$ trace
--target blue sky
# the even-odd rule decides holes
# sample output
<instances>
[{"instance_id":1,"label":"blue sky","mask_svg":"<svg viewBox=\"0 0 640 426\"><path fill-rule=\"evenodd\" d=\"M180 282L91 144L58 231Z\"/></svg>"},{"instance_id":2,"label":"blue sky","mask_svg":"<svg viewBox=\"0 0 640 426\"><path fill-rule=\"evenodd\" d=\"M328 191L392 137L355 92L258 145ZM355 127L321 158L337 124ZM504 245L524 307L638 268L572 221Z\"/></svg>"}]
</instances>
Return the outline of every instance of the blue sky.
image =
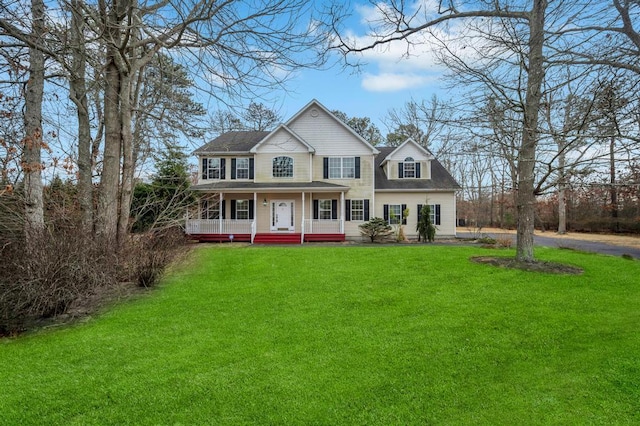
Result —
<instances>
[{"instance_id":1,"label":"blue sky","mask_svg":"<svg viewBox=\"0 0 640 426\"><path fill-rule=\"evenodd\" d=\"M444 87L443 75L445 69L436 62L435 57L423 39L413 48L409 59L401 58L406 51L406 43L399 42L375 51L368 51L362 55L361 61L368 64L360 68L359 73L354 69L341 67L339 63L329 69L321 70L301 70L288 82L285 90L269 94L269 98L276 101L259 100L272 109L277 110L285 121L311 100L316 99L330 110L341 110L349 116L368 117L377 125L384 137L390 130L384 124L383 120L391 108L400 109L409 100L428 100L435 94L444 101L452 97ZM367 20L376 19L378 11L368 3L352 3L352 17L347 21L343 36L351 38L360 44L366 44L370 40L367 35ZM434 12L438 4L427 0L416 0L411 7ZM455 32L456 28L449 28L447 35ZM445 33L438 34L444 38Z\"/></svg>"}]
</instances>

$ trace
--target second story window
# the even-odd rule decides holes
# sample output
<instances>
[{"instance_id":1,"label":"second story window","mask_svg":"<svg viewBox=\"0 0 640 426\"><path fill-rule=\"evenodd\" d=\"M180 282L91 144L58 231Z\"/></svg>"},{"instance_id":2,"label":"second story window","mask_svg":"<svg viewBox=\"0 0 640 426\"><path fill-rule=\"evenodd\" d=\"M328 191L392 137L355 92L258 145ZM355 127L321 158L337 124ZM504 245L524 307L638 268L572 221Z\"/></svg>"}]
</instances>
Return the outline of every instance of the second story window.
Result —
<instances>
[{"instance_id":1,"label":"second story window","mask_svg":"<svg viewBox=\"0 0 640 426\"><path fill-rule=\"evenodd\" d=\"M254 179L254 158L232 158L231 161L231 179Z\"/></svg>"},{"instance_id":2,"label":"second story window","mask_svg":"<svg viewBox=\"0 0 640 426\"><path fill-rule=\"evenodd\" d=\"M239 179L249 179L249 159L247 158L238 158L236 161L236 178Z\"/></svg>"},{"instance_id":3,"label":"second story window","mask_svg":"<svg viewBox=\"0 0 640 426\"><path fill-rule=\"evenodd\" d=\"M406 157L403 162L398 163L398 178L415 178L420 179L420 163L415 161L412 157Z\"/></svg>"},{"instance_id":4,"label":"second story window","mask_svg":"<svg viewBox=\"0 0 640 426\"><path fill-rule=\"evenodd\" d=\"M225 169L225 160L218 158L202 158L202 179L224 179Z\"/></svg>"},{"instance_id":5,"label":"second story window","mask_svg":"<svg viewBox=\"0 0 640 426\"><path fill-rule=\"evenodd\" d=\"M324 168L323 179L347 179L360 178L360 157L324 157Z\"/></svg>"},{"instance_id":6,"label":"second story window","mask_svg":"<svg viewBox=\"0 0 640 426\"><path fill-rule=\"evenodd\" d=\"M280 156L273 159L272 176L275 178L289 178L293 177L293 158L286 156Z\"/></svg>"}]
</instances>

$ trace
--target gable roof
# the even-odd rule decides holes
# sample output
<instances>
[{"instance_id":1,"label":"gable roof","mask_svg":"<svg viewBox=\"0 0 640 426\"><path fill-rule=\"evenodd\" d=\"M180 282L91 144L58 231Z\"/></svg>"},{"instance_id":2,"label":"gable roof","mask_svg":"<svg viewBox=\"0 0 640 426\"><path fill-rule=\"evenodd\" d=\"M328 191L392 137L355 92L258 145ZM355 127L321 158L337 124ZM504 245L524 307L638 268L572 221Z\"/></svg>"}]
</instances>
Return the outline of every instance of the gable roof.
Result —
<instances>
[{"instance_id":1,"label":"gable roof","mask_svg":"<svg viewBox=\"0 0 640 426\"><path fill-rule=\"evenodd\" d=\"M413 140L412 138L408 138L408 139L398 146L391 150L380 163L383 164L391 159L395 154L403 149L407 144L411 144L415 146L419 151L423 152L426 157L430 159L434 158L433 154L427 149Z\"/></svg>"},{"instance_id":2,"label":"gable roof","mask_svg":"<svg viewBox=\"0 0 640 426\"><path fill-rule=\"evenodd\" d=\"M315 152L315 148L311 146L298 135L284 124L280 124L280 125L266 136L250 149L250 153L256 153L259 146L266 142L270 139L280 130L282 130L287 133L291 135L294 139L307 148L308 152Z\"/></svg>"},{"instance_id":3,"label":"gable roof","mask_svg":"<svg viewBox=\"0 0 640 426\"><path fill-rule=\"evenodd\" d=\"M230 132L224 133L208 143L195 150L193 154L197 155L201 154L220 153L247 153L257 144L268 135L272 132L265 131L232 131Z\"/></svg>"},{"instance_id":4,"label":"gable roof","mask_svg":"<svg viewBox=\"0 0 640 426\"><path fill-rule=\"evenodd\" d=\"M398 148L395 147L379 147L380 153L376 156L375 165L375 190L445 190L450 191L462 189L451 175L438 160L432 157L431 164L431 179L388 179L382 166L388 156Z\"/></svg>"},{"instance_id":5,"label":"gable roof","mask_svg":"<svg viewBox=\"0 0 640 426\"><path fill-rule=\"evenodd\" d=\"M307 111L313 107L316 107L320 109L333 119L337 124L341 126L354 136L357 140L366 146L373 154L377 154L379 151L348 125L338 118L318 101L315 98L302 108L284 124L288 126Z\"/></svg>"}]
</instances>

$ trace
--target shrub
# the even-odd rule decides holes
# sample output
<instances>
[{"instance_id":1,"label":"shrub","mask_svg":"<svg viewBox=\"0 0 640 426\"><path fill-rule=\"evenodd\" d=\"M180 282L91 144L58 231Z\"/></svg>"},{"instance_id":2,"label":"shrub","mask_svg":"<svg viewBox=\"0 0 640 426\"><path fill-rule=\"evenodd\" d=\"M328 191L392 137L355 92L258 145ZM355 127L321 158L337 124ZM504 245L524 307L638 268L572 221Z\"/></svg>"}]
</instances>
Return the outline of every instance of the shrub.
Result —
<instances>
[{"instance_id":1,"label":"shrub","mask_svg":"<svg viewBox=\"0 0 640 426\"><path fill-rule=\"evenodd\" d=\"M418 233L418 240L420 241L421 237L425 241L432 242L434 241L436 232L436 228L431 221L430 215L431 215L431 207L427 204L424 205L419 213L419 217L416 230Z\"/></svg>"},{"instance_id":2,"label":"shrub","mask_svg":"<svg viewBox=\"0 0 640 426\"><path fill-rule=\"evenodd\" d=\"M513 244L513 239L510 237L505 237L507 236L503 237L500 237L496 239L496 242L498 246L505 248L510 248Z\"/></svg>"},{"instance_id":3,"label":"shrub","mask_svg":"<svg viewBox=\"0 0 640 426\"><path fill-rule=\"evenodd\" d=\"M481 244L491 245L495 245L497 243L496 239L486 236L483 237L478 239L477 242Z\"/></svg>"},{"instance_id":4,"label":"shrub","mask_svg":"<svg viewBox=\"0 0 640 426\"><path fill-rule=\"evenodd\" d=\"M58 233L45 231L33 236L33 242L27 246L22 240L5 240L0 243L0 254L3 260L0 266L0 334L14 333L24 329L36 319L52 317L64 313L73 302L112 282L112 277L117 269L117 259L113 256L106 256L99 246L88 236L84 235L79 231L66 230Z\"/></svg>"},{"instance_id":5,"label":"shrub","mask_svg":"<svg viewBox=\"0 0 640 426\"><path fill-rule=\"evenodd\" d=\"M94 241L91 235L87 235L76 229L47 230L36 236L34 242L27 246L22 238L0 237L0 256L3 260L0 264L0 335L14 334L29 328L40 320L65 314L71 306L82 301L84 312L93 312L102 298L91 296L99 295L120 282L131 282L143 287L148 287L155 284L168 264L180 253L185 241L184 233L178 227L132 237L117 254L106 250L104 246Z\"/></svg>"},{"instance_id":6,"label":"shrub","mask_svg":"<svg viewBox=\"0 0 640 426\"><path fill-rule=\"evenodd\" d=\"M182 230L176 227L150 232L140 235L132 235L130 241L121 256L125 262L125 269L127 275L121 278L133 282L142 287L149 287L155 285L161 276L167 266L182 250L187 240Z\"/></svg>"},{"instance_id":7,"label":"shrub","mask_svg":"<svg viewBox=\"0 0 640 426\"><path fill-rule=\"evenodd\" d=\"M359 225L361 235L368 237L373 243L377 238L390 235L393 231L392 227L382 218L375 217L370 220L370 221L363 224Z\"/></svg>"}]
</instances>

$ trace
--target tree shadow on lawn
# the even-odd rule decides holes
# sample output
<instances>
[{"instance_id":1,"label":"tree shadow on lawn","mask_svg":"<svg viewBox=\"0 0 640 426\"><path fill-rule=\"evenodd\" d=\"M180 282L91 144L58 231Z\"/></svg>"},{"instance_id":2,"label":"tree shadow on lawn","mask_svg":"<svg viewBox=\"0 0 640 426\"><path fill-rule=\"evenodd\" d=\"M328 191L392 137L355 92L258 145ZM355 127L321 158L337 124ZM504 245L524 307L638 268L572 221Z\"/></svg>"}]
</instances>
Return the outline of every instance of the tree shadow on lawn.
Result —
<instances>
[{"instance_id":1,"label":"tree shadow on lawn","mask_svg":"<svg viewBox=\"0 0 640 426\"><path fill-rule=\"evenodd\" d=\"M574 275L580 275L584 272L583 269L573 266L559 263L542 261L527 262L519 261L514 258L507 257L485 256L474 256L469 259L476 263L487 264L498 267L510 269L516 269L533 272L538 272L555 274Z\"/></svg>"}]
</instances>

